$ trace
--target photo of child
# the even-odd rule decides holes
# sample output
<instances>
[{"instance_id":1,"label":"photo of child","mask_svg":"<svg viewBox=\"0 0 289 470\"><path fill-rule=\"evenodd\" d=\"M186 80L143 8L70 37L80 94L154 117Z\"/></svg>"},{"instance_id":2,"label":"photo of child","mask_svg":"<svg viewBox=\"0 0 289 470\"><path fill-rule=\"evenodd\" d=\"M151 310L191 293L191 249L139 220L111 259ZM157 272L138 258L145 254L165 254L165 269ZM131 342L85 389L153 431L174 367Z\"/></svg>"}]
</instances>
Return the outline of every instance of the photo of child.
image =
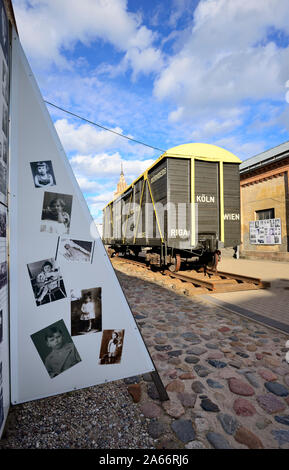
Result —
<instances>
[{"instance_id":1,"label":"photo of child","mask_svg":"<svg viewBox=\"0 0 289 470\"><path fill-rule=\"evenodd\" d=\"M69 369L81 361L79 354L66 327L63 320L61 320L31 335L32 340L45 366L50 378L54 378L68 369Z\"/></svg>"},{"instance_id":2,"label":"photo of child","mask_svg":"<svg viewBox=\"0 0 289 470\"><path fill-rule=\"evenodd\" d=\"M0 289L2 289L7 283L8 279L7 266L7 261L0 263Z\"/></svg>"},{"instance_id":3,"label":"photo of child","mask_svg":"<svg viewBox=\"0 0 289 470\"><path fill-rule=\"evenodd\" d=\"M5 136L8 137L8 109L4 103L3 101L2 114L2 129Z\"/></svg>"},{"instance_id":4,"label":"photo of child","mask_svg":"<svg viewBox=\"0 0 289 470\"><path fill-rule=\"evenodd\" d=\"M2 61L2 93L4 97L7 104L8 104L9 98L9 81L8 72L8 68L3 59Z\"/></svg>"},{"instance_id":5,"label":"photo of child","mask_svg":"<svg viewBox=\"0 0 289 470\"><path fill-rule=\"evenodd\" d=\"M121 360L123 346L124 332L126 330L104 330L103 333L100 352L99 360L99 364L119 364Z\"/></svg>"},{"instance_id":6,"label":"photo of child","mask_svg":"<svg viewBox=\"0 0 289 470\"><path fill-rule=\"evenodd\" d=\"M102 314L101 287L96 288L92 288L79 291L75 290L71 290L71 332L72 336L82 335L89 333L95 333L101 331L102 327Z\"/></svg>"},{"instance_id":7,"label":"photo of child","mask_svg":"<svg viewBox=\"0 0 289 470\"><path fill-rule=\"evenodd\" d=\"M56 193L44 192L44 197L42 213L42 221L40 231L44 232L62 234L68 234L70 227L70 220L72 205L72 196L68 195L60 194Z\"/></svg>"},{"instance_id":8,"label":"photo of child","mask_svg":"<svg viewBox=\"0 0 289 470\"><path fill-rule=\"evenodd\" d=\"M53 186L56 184L54 173L51 161L39 161L37 162L30 162L35 188L39 188Z\"/></svg>"},{"instance_id":9,"label":"photo of child","mask_svg":"<svg viewBox=\"0 0 289 470\"><path fill-rule=\"evenodd\" d=\"M60 241L56 258L60 254L66 261L85 262L91 262L91 259L93 251L93 242L89 241L74 240L67 238L61 238Z\"/></svg>"},{"instance_id":10,"label":"photo of child","mask_svg":"<svg viewBox=\"0 0 289 470\"><path fill-rule=\"evenodd\" d=\"M3 397L3 389L1 385L0 390L0 429L2 425L4 420L4 414Z\"/></svg>"},{"instance_id":11,"label":"photo of child","mask_svg":"<svg viewBox=\"0 0 289 470\"><path fill-rule=\"evenodd\" d=\"M0 238L6 238L6 232L7 214L7 209L3 208L5 207L0 206Z\"/></svg>"},{"instance_id":12,"label":"photo of child","mask_svg":"<svg viewBox=\"0 0 289 470\"><path fill-rule=\"evenodd\" d=\"M0 310L0 343L2 342L3 338L3 310Z\"/></svg>"},{"instance_id":13,"label":"photo of child","mask_svg":"<svg viewBox=\"0 0 289 470\"><path fill-rule=\"evenodd\" d=\"M0 163L0 191L6 200L7 192L7 171L6 166L1 163L1 160Z\"/></svg>"},{"instance_id":14,"label":"photo of child","mask_svg":"<svg viewBox=\"0 0 289 470\"><path fill-rule=\"evenodd\" d=\"M33 291L37 306L45 304L66 297L66 292L61 274L59 268L55 265L55 261L52 259L48 259L46 260L40 261L33 263L27 265L28 270Z\"/></svg>"}]
</instances>

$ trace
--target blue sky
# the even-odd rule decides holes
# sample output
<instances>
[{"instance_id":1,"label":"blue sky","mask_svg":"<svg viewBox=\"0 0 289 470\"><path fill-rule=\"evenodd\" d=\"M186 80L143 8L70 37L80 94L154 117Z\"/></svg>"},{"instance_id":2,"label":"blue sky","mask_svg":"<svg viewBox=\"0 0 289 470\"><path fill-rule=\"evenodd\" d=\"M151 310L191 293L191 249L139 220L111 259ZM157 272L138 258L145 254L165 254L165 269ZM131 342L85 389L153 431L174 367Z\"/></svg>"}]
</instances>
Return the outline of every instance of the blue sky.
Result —
<instances>
[{"instance_id":1,"label":"blue sky","mask_svg":"<svg viewBox=\"0 0 289 470\"><path fill-rule=\"evenodd\" d=\"M165 150L176 145L191 142L202 142L222 146L244 160L262 151L289 140L289 0L36 0L14 0L13 3L20 39L44 98L64 108L133 138ZM73 169L86 198L92 214L97 222L102 221L101 209L111 199L118 180L122 161L127 182L131 182L159 156L160 152L131 142L78 120L60 111L48 107Z\"/></svg>"}]
</instances>

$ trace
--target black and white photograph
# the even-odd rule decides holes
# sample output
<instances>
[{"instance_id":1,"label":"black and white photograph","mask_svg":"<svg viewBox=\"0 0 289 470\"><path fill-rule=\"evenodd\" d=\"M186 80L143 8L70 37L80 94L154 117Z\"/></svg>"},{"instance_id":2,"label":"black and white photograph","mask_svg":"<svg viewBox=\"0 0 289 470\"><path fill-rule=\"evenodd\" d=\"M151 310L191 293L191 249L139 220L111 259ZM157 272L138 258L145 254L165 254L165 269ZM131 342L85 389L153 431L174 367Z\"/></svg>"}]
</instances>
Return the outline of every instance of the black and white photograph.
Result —
<instances>
[{"instance_id":1,"label":"black and white photograph","mask_svg":"<svg viewBox=\"0 0 289 470\"><path fill-rule=\"evenodd\" d=\"M53 378L64 372L82 361L81 360L80 356L68 331L63 320L60 320L31 335L31 338L46 369L50 377Z\"/></svg>"},{"instance_id":2,"label":"black and white photograph","mask_svg":"<svg viewBox=\"0 0 289 470\"><path fill-rule=\"evenodd\" d=\"M0 289L2 289L7 283L8 278L7 274L7 261L0 263Z\"/></svg>"},{"instance_id":3,"label":"black and white photograph","mask_svg":"<svg viewBox=\"0 0 289 470\"><path fill-rule=\"evenodd\" d=\"M1 10L0 29L0 41L5 58L7 63L8 63L8 22L5 10L3 4Z\"/></svg>"},{"instance_id":4,"label":"black and white photograph","mask_svg":"<svg viewBox=\"0 0 289 470\"><path fill-rule=\"evenodd\" d=\"M1 309L0 312L0 343L2 343L3 339L3 309Z\"/></svg>"},{"instance_id":5,"label":"black and white photograph","mask_svg":"<svg viewBox=\"0 0 289 470\"><path fill-rule=\"evenodd\" d=\"M1 385L0 390L0 429L2 425L4 420L4 412L3 395L3 388Z\"/></svg>"},{"instance_id":6,"label":"black and white photograph","mask_svg":"<svg viewBox=\"0 0 289 470\"><path fill-rule=\"evenodd\" d=\"M9 97L9 83L8 68L4 60L2 60L2 93L6 102L7 106L8 105Z\"/></svg>"},{"instance_id":7,"label":"black and white photograph","mask_svg":"<svg viewBox=\"0 0 289 470\"><path fill-rule=\"evenodd\" d=\"M34 295L37 306L43 305L54 301L62 299L66 297L66 292L63 280L58 265L57 267L55 261L53 258L44 260L28 264L27 266Z\"/></svg>"},{"instance_id":8,"label":"black and white photograph","mask_svg":"<svg viewBox=\"0 0 289 470\"><path fill-rule=\"evenodd\" d=\"M0 162L0 193L2 193L5 197L6 199L7 185L7 171L6 166L1 163L1 160Z\"/></svg>"},{"instance_id":9,"label":"black and white photograph","mask_svg":"<svg viewBox=\"0 0 289 470\"><path fill-rule=\"evenodd\" d=\"M6 238L6 233L7 215L7 209L0 205L0 238Z\"/></svg>"},{"instance_id":10,"label":"black and white photograph","mask_svg":"<svg viewBox=\"0 0 289 470\"><path fill-rule=\"evenodd\" d=\"M66 261L81 262L88 262L88 263L92 262L92 258L93 252L94 242L90 241L85 241L66 238L61 237L59 243L56 258L59 256L63 257Z\"/></svg>"},{"instance_id":11,"label":"black and white photograph","mask_svg":"<svg viewBox=\"0 0 289 470\"><path fill-rule=\"evenodd\" d=\"M119 364L121 361L122 351L123 347L124 335L125 330L104 330L103 332L99 360L99 364Z\"/></svg>"},{"instance_id":12,"label":"black and white photograph","mask_svg":"<svg viewBox=\"0 0 289 470\"><path fill-rule=\"evenodd\" d=\"M3 161L7 166L8 156L8 143L7 138L6 140L4 136L3 141L1 146L2 156Z\"/></svg>"},{"instance_id":13,"label":"black and white photograph","mask_svg":"<svg viewBox=\"0 0 289 470\"><path fill-rule=\"evenodd\" d=\"M3 132L7 139L8 135L8 109L6 105L3 101L2 114L2 128Z\"/></svg>"},{"instance_id":14,"label":"black and white photograph","mask_svg":"<svg viewBox=\"0 0 289 470\"><path fill-rule=\"evenodd\" d=\"M81 290L75 289L71 290L71 332L72 336L82 335L92 333L100 332L102 329L102 289L99 287Z\"/></svg>"},{"instance_id":15,"label":"black and white photograph","mask_svg":"<svg viewBox=\"0 0 289 470\"><path fill-rule=\"evenodd\" d=\"M36 188L40 188L54 186L56 185L56 182L53 169L52 162L50 161L38 161L36 162L30 162L34 184Z\"/></svg>"},{"instance_id":16,"label":"black and white photograph","mask_svg":"<svg viewBox=\"0 0 289 470\"><path fill-rule=\"evenodd\" d=\"M72 202L72 195L61 194L57 193L48 192L44 192L44 196L42 213L41 220L41 226L40 231L42 232L55 233L60 235L63 234L69 234L71 218Z\"/></svg>"}]
</instances>

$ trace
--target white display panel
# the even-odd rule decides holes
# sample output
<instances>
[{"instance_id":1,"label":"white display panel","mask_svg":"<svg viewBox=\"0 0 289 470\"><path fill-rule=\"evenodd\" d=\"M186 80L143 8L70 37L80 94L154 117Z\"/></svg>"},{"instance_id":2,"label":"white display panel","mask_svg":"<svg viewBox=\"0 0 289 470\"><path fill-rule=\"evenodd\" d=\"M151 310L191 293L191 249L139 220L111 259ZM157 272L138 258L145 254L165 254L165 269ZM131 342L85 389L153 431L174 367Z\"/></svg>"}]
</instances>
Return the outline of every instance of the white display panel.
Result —
<instances>
[{"instance_id":1,"label":"white display panel","mask_svg":"<svg viewBox=\"0 0 289 470\"><path fill-rule=\"evenodd\" d=\"M90 231L92 220L88 208L72 171L16 34L14 34L12 43L11 124L11 199L10 222L11 226L10 249L11 256L10 264L11 356L11 400L13 404L49 396L122 378L154 371L154 366L137 327L99 235L94 238ZM49 162L45 168L39 169L44 162Z\"/></svg>"},{"instance_id":2,"label":"white display panel","mask_svg":"<svg viewBox=\"0 0 289 470\"><path fill-rule=\"evenodd\" d=\"M7 203L8 172L9 160L8 156L9 128L8 124L9 108L9 33L8 22L3 2L4 1L0 0L0 438L3 432L10 405L10 373L9 350L9 315L8 292L8 264L7 241L8 226Z\"/></svg>"}]
</instances>

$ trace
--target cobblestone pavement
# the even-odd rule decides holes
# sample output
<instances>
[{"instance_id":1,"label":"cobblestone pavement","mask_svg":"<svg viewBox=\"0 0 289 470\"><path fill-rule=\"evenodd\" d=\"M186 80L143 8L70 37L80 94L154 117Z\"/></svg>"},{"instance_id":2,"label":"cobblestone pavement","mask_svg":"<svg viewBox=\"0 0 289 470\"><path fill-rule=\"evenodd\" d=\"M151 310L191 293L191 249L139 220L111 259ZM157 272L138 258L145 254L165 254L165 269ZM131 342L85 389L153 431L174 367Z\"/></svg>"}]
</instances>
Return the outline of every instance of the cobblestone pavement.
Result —
<instances>
[{"instance_id":1,"label":"cobblestone pavement","mask_svg":"<svg viewBox=\"0 0 289 470\"><path fill-rule=\"evenodd\" d=\"M115 259L114 266L145 341L168 393L170 401L160 402L153 382L147 381L130 386L129 391L138 403L141 414L147 419L148 431L154 439L156 448L289 448L289 365L285 360L287 335L275 331L217 307L198 297L192 297L181 282Z\"/></svg>"}]
</instances>

